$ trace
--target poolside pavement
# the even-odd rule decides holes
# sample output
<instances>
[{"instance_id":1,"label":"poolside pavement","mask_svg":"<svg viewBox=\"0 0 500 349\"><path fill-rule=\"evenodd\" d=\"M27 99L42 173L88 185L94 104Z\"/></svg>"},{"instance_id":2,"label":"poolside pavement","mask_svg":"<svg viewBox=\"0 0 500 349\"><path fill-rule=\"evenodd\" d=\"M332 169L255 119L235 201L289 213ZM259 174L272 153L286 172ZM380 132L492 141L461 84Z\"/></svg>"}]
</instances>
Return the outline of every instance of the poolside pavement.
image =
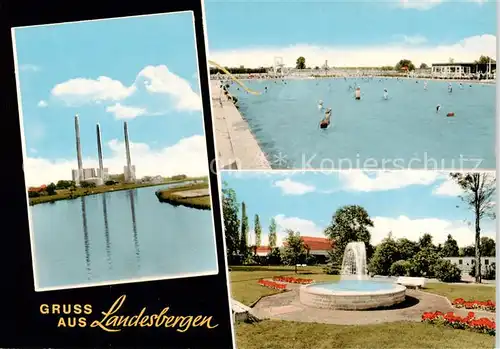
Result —
<instances>
[{"instance_id":1,"label":"poolside pavement","mask_svg":"<svg viewBox=\"0 0 500 349\"><path fill-rule=\"evenodd\" d=\"M216 81L211 81L211 86L213 113L214 130L216 141L219 168L226 169L271 169L269 162L251 131L248 124L243 118L233 103L225 98L220 87L220 82Z\"/></svg>"}]
</instances>

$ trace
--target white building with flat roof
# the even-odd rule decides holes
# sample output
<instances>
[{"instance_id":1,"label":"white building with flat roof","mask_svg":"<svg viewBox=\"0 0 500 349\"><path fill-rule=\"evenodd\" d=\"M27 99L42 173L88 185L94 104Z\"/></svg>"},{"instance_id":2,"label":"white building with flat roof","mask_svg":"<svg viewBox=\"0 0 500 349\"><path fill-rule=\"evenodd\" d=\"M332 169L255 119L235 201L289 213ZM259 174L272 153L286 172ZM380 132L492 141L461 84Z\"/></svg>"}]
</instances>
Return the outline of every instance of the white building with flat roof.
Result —
<instances>
[{"instance_id":1,"label":"white building with flat roof","mask_svg":"<svg viewBox=\"0 0 500 349\"><path fill-rule=\"evenodd\" d=\"M445 257L442 259L448 260L452 263L456 265L462 271L462 275L469 275L472 268L475 264L475 257ZM495 263L496 257L481 257L481 274L484 275L488 267L493 263Z\"/></svg>"}]
</instances>

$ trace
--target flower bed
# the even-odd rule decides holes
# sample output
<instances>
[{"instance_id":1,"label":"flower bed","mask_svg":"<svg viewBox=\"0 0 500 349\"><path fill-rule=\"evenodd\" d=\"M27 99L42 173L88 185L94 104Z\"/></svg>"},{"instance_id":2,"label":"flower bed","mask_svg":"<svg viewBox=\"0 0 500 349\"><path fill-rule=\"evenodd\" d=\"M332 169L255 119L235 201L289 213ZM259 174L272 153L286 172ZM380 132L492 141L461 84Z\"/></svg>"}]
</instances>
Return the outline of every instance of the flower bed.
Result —
<instances>
[{"instance_id":1,"label":"flower bed","mask_svg":"<svg viewBox=\"0 0 500 349\"><path fill-rule=\"evenodd\" d=\"M309 284L313 282L313 280L311 279L305 279L292 277L282 276L277 276L273 277L273 280L282 282L300 284Z\"/></svg>"},{"instance_id":2,"label":"flower bed","mask_svg":"<svg viewBox=\"0 0 500 349\"><path fill-rule=\"evenodd\" d=\"M438 311L434 312L427 312L423 313L422 318L422 322L433 324L438 324L448 326L457 329L464 329L471 330L477 332L489 334L494 336L496 333L496 324L493 320L486 318L476 318L474 312L469 312L466 317L462 317L455 314L451 312L444 314Z\"/></svg>"},{"instance_id":3,"label":"flower bed","mask_svg":"<svg viewBox=\"0 0 500 349\"><path fill-rule=\"evenodd\" d=\"M453 300L452 305L458 308L475 309L494 312L496 311L496 303L490 300L484 301L480 301L474 300L470 301L466 301L462 298L458 298L458 299Z\"/></svg>"},{"instance_id":4,"label":"flower bed","mask_svg":"<svg viewBox=\"0 0 500 349\"><path fill-rule=\"evenodd\" d=\"M262 286L264 286L272 289L279 290L285 290L286 288L286 284L284 284L268 280L264 280L262 279L257 282Z\"/></svg>"}]
</instances>

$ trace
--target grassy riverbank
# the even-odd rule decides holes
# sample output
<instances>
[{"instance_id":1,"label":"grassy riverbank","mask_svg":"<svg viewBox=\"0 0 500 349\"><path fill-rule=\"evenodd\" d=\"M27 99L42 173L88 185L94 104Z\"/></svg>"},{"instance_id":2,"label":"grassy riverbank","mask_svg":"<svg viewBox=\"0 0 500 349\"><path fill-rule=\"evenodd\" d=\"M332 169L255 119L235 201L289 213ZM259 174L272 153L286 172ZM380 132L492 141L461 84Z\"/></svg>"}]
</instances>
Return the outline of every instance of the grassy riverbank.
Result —
<instances>
[{"instance_id":1,"label":"grassy riverbank","mask_svg":"<svg viewBox=\"0 0 500 349\"><path fill-rule=\"evenodd\" d=\"M29 202L30 206L44 203L48 203L63 200L73 199L84 196L116 191L135 189L139 188L163 185L167 184L180 183L188 181L201 180L207 179L204 177L188 178L190 177L178 180L166 179L161 183L119 183L111 185L105 185L89 188L83 188L79 187L68 189L55 190L57 191L54 195L44 195L42 196L29 198Z\"/></svg>"},{"instance_id":2,"label":"grassy riverbank","mask_svg":"<svg viewBox=\"0 0 500 349\"><path fill-rule=\"evenodd\" d=\"M192 208L210 210L211 208L211 198L210 196L208 182L199 183L162 190L158 190L156 194L160 202L164 202L176 206L180 205Z\"/></svg>"}]
</instances>

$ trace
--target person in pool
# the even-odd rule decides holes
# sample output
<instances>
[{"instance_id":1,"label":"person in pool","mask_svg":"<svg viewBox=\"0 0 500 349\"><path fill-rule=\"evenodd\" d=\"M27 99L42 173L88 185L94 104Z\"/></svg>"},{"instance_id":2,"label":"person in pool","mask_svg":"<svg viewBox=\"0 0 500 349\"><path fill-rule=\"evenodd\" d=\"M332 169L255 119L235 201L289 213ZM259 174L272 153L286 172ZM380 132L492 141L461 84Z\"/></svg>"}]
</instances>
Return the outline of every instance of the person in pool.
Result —
<instances>
[{"instance_id":1,"label":"person in pool","mask_svg":"<svg viewBox=\"0 0 500 349\"><path fill-rule=\"evenodd\" d=\"M384 88L384 92L383 97L386 101L388 98L388 92L386 88Z\"/></svg>"},{"instance_id":2,"label":"person in pool","mask_svg":"<svg viewBox=\"0 0 500 349\"><path fill-rule=\"evenodd\" d=\"M439 103L436 107L436 113L438 113L440 111L441 107L441 106Z\"/></svg>"},{"instance_id":3,"label":"person in pool","mask_svg":"<svg viewBox=\"0 0 500 349\"><path fill-rule=\"evenodd\" d=\"M327 108L325 112L325 116L323 119L320 123L320 128L325 129L330 125L330 119L332 114L332 110L331 108Z\"/></svg>"},{"instance_id":4,"label":"person in pool","mask_svg":"<svg viewBox=\"0 0 500 349\"><path fill-rule=\"evenodd\" d=\"M318 109L321 110L324 108L323 103L322 99L321 101L320 99L318 102Z\"/></svg>"}]
</instances>

